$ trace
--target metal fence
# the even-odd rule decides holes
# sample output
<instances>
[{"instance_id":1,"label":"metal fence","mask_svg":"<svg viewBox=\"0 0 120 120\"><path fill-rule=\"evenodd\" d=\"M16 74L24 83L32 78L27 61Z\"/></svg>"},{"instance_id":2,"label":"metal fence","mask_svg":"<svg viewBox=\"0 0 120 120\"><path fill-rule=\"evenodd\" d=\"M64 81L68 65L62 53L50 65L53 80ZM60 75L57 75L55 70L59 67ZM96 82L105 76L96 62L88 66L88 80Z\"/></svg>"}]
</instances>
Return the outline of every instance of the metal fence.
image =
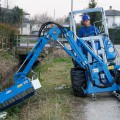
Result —
<instances>
[{"instance_id":1,"label":"metal fence","mask_svg":"<svg viewBox=\"0 0 120 120\"><path fill-rule=\"evenodd\" d=\"M15 38L17 38L16 41L16 53L19 54L28 54L33 47L34 47L37 42L38 38L38 36L34 35L20 35ZM56 41L52 40L51 39L48 43L48 44L45 45L45 49L46 48L56 47L59 48L60 46ZM58 40L62 43L66 43L67 42L66 39L62 38L58 38Z\"/></svg>"},{"instance_id":2,"label":"metal fence","mask_svg":"<svg viewBox=\"0 0 120 120\"><path fill-rule=\"evenodd\" d=\"M16 46L16 53L21 54L28 54L32 48L36 45L38 38L36 35L19 35L18 37L17 35ZM47 48L51 47L49 42L48 45L47 43L45 47L49 47Z\"/></svg>"}]
</instances>

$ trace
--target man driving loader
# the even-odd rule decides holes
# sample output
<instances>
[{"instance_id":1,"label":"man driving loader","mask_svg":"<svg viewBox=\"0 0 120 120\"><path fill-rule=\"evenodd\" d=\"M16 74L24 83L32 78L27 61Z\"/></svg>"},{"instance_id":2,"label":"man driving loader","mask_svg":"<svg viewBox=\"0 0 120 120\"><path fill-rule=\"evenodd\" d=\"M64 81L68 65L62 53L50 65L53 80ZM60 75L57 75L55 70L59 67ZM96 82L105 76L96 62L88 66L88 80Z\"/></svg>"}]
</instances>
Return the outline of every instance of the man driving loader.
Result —
<instances>
[{"instance_id":1,"label":"man driving loader","mask_svg":"<svg viewBox=\"0 0 120 120\"><path fill-rule=\"evenodd\" d=\"M78 32L78 37L81 37L79 38L84 37L94 36L97 35L99 33L99 29L96 27L92 25L91 24L91 20L90 22L91 19L89 15L85 14L82 16L83 25L84 26L80 28ZM76 61L72 59L73 63L75 67L79 67L79 66ZM78 42L76 42L79 47L81 46L79 40L76 41ZM84 53L87 51L83 50Z\"/></svg>"},{"instance_id":2,"label":"man driving loader","mask_svg":"<svg viewBox=\"0 0 120 120\"><path fill-rule=\"evenodd\" d=\"M79 29L78 34L79 37L87 37L97 35L99 32L98 28L92 25L91 24L91 20L90 22L91 19L89 15L85 14L84 14L82 18L83 24L84 26L83 27Z\"/></svg>"}]
</instances>

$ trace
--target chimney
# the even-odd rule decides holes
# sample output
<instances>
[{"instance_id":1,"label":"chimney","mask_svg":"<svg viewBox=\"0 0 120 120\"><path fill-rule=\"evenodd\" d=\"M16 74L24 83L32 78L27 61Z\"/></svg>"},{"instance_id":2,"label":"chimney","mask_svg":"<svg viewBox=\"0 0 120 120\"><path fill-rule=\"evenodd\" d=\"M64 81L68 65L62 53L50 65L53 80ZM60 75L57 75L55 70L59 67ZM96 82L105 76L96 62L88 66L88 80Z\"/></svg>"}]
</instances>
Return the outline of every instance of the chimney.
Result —
<instances>
[{"instance_id":1,"label":"chimney","mask_svg":"<svg viewBox=\"0 0 120 120\"><path fill-rule=\"evenodd\" d=\"M112 6L111 7L110 5L109 10L112 10Z\"/></svg>"}]
</instances>

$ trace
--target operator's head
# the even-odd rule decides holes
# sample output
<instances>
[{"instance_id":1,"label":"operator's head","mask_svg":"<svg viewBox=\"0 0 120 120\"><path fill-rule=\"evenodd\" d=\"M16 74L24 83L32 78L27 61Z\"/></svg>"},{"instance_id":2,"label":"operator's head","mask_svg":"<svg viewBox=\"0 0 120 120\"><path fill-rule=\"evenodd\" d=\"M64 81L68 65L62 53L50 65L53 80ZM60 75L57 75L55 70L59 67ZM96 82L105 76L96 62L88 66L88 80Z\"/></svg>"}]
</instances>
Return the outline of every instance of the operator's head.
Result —
<instances>
[{"instance_id":1,"label":"operator's head","mask_svg":"<svg viewBox=\"0 0 120 120\"><path fill-rule=\"evenodd\" d=\"M82 18L84 26L89 27L90 25L90 19L91 19L89 15L85 14L84 14Z\"/></svg>"}]
</instances>

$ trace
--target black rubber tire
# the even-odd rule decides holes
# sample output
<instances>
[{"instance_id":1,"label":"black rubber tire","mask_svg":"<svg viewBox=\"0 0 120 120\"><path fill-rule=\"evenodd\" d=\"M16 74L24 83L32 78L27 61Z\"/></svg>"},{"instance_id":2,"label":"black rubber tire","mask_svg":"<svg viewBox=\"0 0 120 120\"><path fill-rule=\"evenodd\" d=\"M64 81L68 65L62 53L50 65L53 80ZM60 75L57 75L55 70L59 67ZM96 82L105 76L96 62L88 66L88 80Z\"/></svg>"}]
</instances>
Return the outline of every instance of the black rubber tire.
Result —
<instances>
[{"instance_id":1,"label":"black rubber tire","mask_svg":"<svg viewBox=\"0 0 120 120\"><path fill-rule=\"evenodd\" d=\"M84 90L87 86L86 77L85 78L85 73L84 69L80 68L71 68L71 81L73 92L74 95L78 97L86 97L86 95L84 93L83 88Z\"/></svg>"},{"instance_id":2,"label":"black rubber tire","mask_svg":"<svg viewBox=\"0 0 120 120\"><path fill-rule=\"evenodd\" d=\"M120 94L120 90L117 90L116 93Z\"/></svg>"},{"instance_id":3,"label":"black rubber tire","mask_svg":"<svg viewBox=\"0 0 120 120\"><path fill-rule=\"evenodd\" d=\"M80 67L78 63L72 58L72 61L75 68L78 67Z\"/></svg>"},{"instance_id":4,"label":"black rubber tire","mask_svg":"<svg viewBox=\"0 0 120 120\"><path fill-rule=\"evenodd\" d=\"M116 79L116 84L120 85L120 70L117 70Z\"/></svg>"}]
</instances>

